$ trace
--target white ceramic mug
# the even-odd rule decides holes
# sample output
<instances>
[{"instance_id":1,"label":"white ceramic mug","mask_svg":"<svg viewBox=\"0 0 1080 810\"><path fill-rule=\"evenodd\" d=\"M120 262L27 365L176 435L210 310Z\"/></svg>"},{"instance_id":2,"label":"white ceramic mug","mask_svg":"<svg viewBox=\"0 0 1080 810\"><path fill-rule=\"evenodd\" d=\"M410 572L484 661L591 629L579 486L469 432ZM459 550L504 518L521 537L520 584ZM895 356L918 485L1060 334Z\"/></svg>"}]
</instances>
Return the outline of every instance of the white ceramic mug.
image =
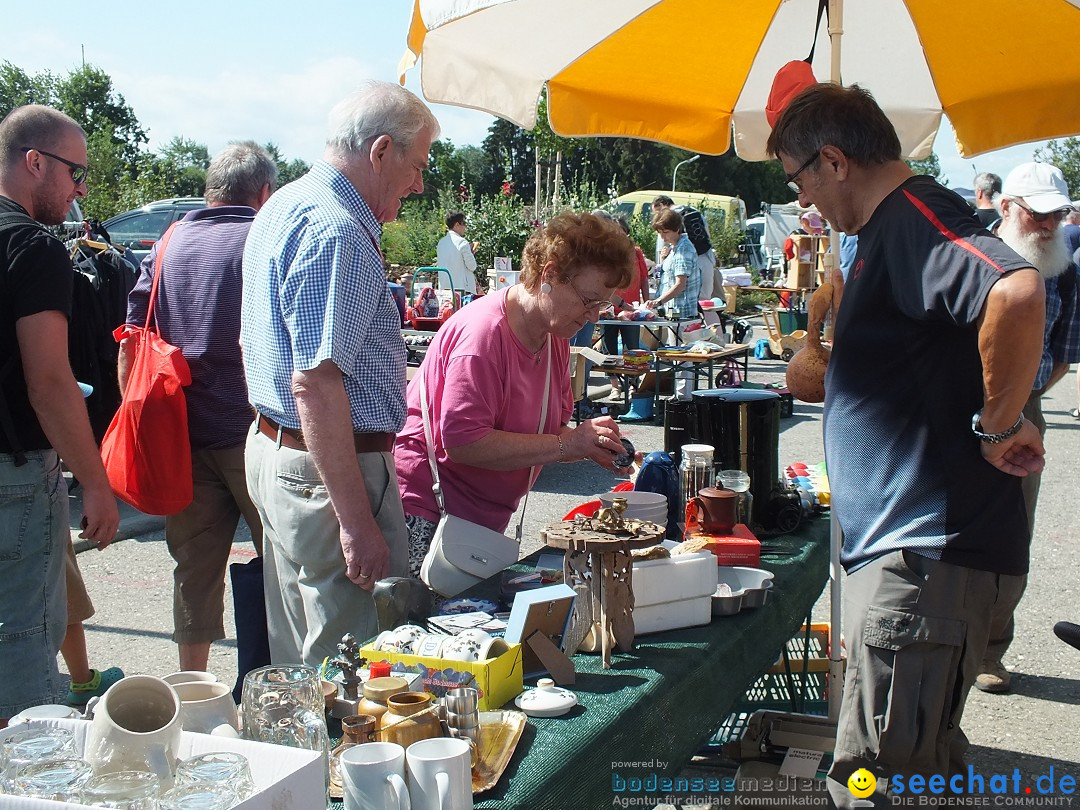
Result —
<instances>
[{"instance_id":1,"label":"white ceramic mug","mask_svg":"<svg viewBox=\"0 0 1080 810\"><path fill-rule=\"evenodd\" d=\"M171 786L177 759L176 754L181 734L181 701L173 687L161 679L151 676L137 675L123 678L108 689L96 704L84 751L85 759L93 766L95 774L101 774L135 770L152 772L157 775L164 787Z\"/></svg>"},{"instance_id":2,"label":"white ceramic mug","mask_svg":"<svg viewBox=\"0 0 1080 810\"><path fill-rule=\"evenodd\" d=\"M216 682L201 681L181 683L172 686L182 701L182 728L188 732L209 733L219 726L227 724L239 732L238 710L232 696L232 691L227 684Z\"/></svg>"},{"instance_id":3,"label":"white ceramic mug","mask_svg":"<svg viewBox=\"0 0 1080 810\"><path fill-rule=\"evenodd\" d=\"M466 740L442 737L422 740L410 745L406 753L408 769L409 790L415 810L471 810L473 803L471 772L471 747Z\"/></svg>"},{"instance_id":4,"label":"white ceramic mug","mask_svg":"<svg viewBox=\"0 0 1080 810\"><path fill-rule=\"evenodd\" d=\"M405 762L405 749L396 743L384 742L372 742L350 747L339 755L339 766L342 778L343 801L345 810L411 810L410 794L404 780Z\"/></svg>"},{"instance_id":5,"label":"white ceramic mug","mask_svg":"<svg viewBox=\"0 0 1080 810\"><path fill-rule=\"evenodd\" d=\"M193 670L187 671L180 671L172 673L163 677L162 680L171 685L193 682L215 682L218 680L217 676L210 672Z\"/></svg>"}]
</instances>

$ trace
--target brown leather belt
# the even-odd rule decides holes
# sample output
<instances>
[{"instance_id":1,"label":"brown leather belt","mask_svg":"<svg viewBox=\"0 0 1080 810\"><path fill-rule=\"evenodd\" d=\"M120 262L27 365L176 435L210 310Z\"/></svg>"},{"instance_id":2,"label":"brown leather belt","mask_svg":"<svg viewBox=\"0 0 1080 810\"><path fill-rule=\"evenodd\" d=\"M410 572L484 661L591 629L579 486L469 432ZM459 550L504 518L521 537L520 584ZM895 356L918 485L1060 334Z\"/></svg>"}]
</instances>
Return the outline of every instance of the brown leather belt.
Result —
<instances>
[{"instance_id":1,"label":"brown leather belt","mask_svg":"<svg viewBox=\"0 0 1080 810\"><path fill-rule=\"evenodd\" d=\"M266 416L259 414L257 422L257 428L259 432L276 442L280 441L280 445L293 449L304 451L308 450L301 431L282 426ZM355 449L356 453L385 452L392 452L395 439L394 434L378 432L357 432L353 434Z\"/></svg>"}]
</instances>

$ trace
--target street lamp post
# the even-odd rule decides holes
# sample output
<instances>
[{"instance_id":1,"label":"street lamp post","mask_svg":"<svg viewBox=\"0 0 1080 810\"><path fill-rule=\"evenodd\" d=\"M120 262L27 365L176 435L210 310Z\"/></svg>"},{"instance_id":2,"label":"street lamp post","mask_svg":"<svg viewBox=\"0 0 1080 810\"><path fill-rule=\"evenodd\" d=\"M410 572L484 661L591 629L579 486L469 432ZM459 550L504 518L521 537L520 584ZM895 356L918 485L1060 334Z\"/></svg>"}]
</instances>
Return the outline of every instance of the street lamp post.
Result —
<instances>
[{"instance_id":1,"label":"street lamp post","mask_svg":"<svg viewBox=\"0 0 1080 810\"><path fill-rule=\"evenodd\" d=\"M700 158L700 154L695 154L694 156L678 163L673 170L671 191L675 191L676 185L676 176L679 168L684 165L695 161Z\"/></svg>"}]
</instances>

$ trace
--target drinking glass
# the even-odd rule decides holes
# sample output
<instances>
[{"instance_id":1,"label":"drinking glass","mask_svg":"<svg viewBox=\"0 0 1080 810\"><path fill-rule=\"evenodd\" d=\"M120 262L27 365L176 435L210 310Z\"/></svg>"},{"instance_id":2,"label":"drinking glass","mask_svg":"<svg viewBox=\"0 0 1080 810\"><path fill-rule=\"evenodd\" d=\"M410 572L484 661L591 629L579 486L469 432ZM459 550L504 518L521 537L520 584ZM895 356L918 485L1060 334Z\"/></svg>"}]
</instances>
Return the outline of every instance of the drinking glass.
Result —
<instances>
[{"instance_id":1,"label":"drinking glass","mask_svg":"<svg viewBox=\"0 0 1080 810\"><path fill-rule=\"evenodd\" d=\"M66 758L20 765L15 768L9 782L11 792L18 795L65 802L78 800L81 790L92 775L91 766L85 761L76 757Z\"/></svg>"},{"instance_id":2,"label":"drinking glass","mask_svg":"<svg viewBox=\"0 0 1080 810\"><path fill-rule=\"evenodd\" d=\"M235 793L223 784L199 783L173 787L162 795L160 802L160 810L227 810L239 802Z\"/></svg>"},{"instance_id":3,"label":"drinking glass","mask_svg":"<svg viewBox=\"0 0 1080 810\"><path fill-rule=\"evenodd\" d=\"M229 752L213 752L195 756L181 762L176 773L176 782L178 786L203 783L224 785L232 790L241 801L249 797L255 790L248 759L240 754Z\"/></svg>"},{"instance_id":4,"label":"drinking glass","mask_svg":"<svg viewBox=\"0 0 1080 810\"><path fill-rule=\"evenodd\" d=\"M66 729L52 728L35 728L14 733L0 742L0 780L11 777L19 766L55 760L78 757L72 733Z\"/></svg>"},{"instance_id":5,"label":"drinking glass","mask_svg":"<svg viewBox=\"0 0 1080 810\"><path fill-rule=\"evenodd\" d=\"M82 789L80 800L82 804L95 807L114 808L118 810L157 810L160 787L158 778L155 774L144 771L122 771L113 773L98 775L91 778Z\"/></svg>"}]
</instances>

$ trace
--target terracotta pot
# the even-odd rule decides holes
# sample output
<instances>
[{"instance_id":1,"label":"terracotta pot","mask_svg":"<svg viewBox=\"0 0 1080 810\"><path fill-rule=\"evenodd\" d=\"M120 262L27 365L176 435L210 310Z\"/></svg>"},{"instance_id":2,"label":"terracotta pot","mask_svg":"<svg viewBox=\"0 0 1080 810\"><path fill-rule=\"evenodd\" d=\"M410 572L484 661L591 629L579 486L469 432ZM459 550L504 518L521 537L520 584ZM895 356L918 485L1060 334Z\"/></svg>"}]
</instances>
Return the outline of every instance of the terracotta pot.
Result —
<instances>
[{"instance_id":1,"label":"terracotta pot","mask_svg":"<svg viewBox=\"0 0 1080 810\"><path fill-rule=\"evenodd\" d=\"M396 743L406 748L416 741L443 736L441 723L435 713L424 711L432 708L433 695L425 692L403 692L387 699L388 709L379 720L379 731L378 738L382 741Z\"/></svg>"}]
</instances>

